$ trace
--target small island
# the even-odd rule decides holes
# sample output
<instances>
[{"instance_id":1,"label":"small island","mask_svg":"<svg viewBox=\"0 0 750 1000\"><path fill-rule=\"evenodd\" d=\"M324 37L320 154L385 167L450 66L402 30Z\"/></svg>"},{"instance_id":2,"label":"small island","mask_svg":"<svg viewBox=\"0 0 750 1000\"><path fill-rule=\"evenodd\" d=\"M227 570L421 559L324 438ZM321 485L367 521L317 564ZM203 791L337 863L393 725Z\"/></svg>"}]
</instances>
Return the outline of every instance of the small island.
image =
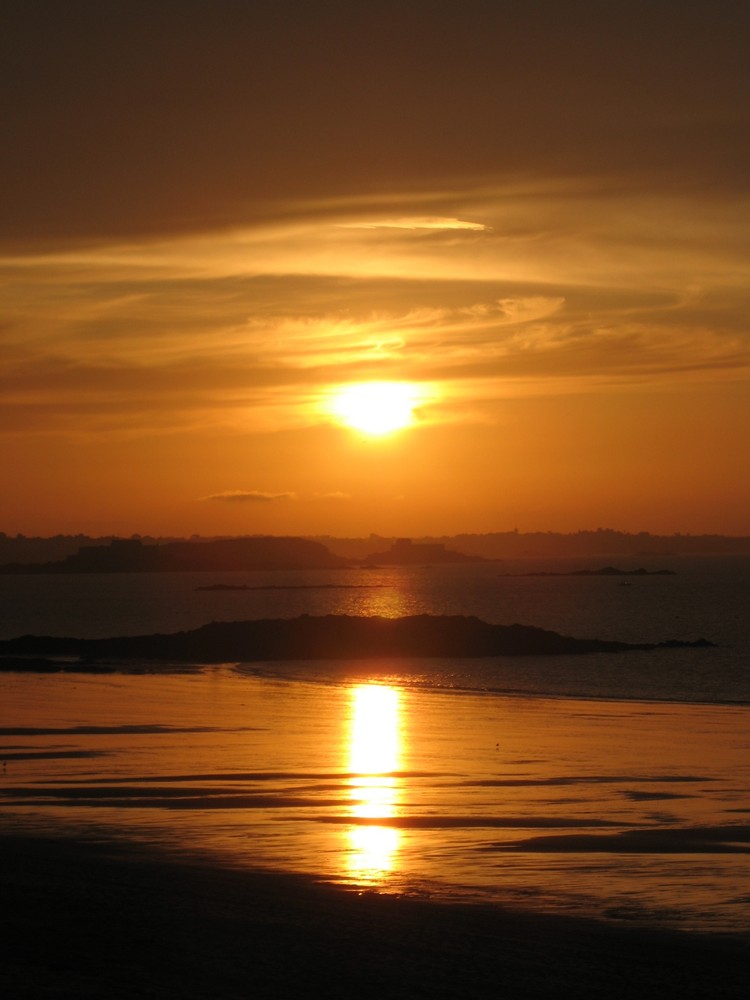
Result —
<instances>
[{"instance_id":1,"label":"small island","mask_svg":"<svg viewBox=\"0 0 750 1000\"><path fill-rule=\"evenodd\" d=\"M675 571L667 569L651 570L641 567L636 569L628 570L610 566L606 566L598 569L584 569L568 571L535 571L517 574L502 574L506 576L537 577L631 577L664 576L676 575Z\"/></svg>"}]
</instances>

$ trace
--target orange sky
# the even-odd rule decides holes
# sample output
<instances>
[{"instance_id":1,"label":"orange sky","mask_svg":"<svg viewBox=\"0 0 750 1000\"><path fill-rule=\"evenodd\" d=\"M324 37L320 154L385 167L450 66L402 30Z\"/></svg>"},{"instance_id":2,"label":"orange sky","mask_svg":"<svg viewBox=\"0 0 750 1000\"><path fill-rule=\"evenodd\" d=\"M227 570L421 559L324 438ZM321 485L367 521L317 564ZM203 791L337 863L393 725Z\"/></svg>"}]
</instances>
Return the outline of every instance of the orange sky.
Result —
<instances>
[{"instance_id":1,"label":"orange sky","mask_svg":"<svg viewBox=\"0 0 750 1000\"><path fill-rule=\"evenodd\" d=\"M218 534L223 533L435 534L513 529L570 531L603 526L632 531L750 534L749 386L750 92L746 46L750 15L739 3L649 4L455 2L299 3L190 2L120 3L5 0L0 35L6 150L0 166L0 282L2 287L0 433L5 480L0 498L0 530L12 533ZM372 380L408 382L420 396L411 426L378 439L340 425L326 406L336 388Z\"/></svg>"}]
</instances>

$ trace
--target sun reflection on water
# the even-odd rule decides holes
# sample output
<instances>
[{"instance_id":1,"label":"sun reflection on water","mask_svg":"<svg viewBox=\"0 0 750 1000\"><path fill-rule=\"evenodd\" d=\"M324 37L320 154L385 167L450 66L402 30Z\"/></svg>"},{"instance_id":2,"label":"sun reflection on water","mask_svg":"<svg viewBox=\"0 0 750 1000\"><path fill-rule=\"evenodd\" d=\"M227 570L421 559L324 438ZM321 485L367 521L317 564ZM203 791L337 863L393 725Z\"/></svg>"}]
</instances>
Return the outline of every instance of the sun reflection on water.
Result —
<instances>
[{"instance_id":1,"label":"sun reflection on water","mask_svg":"<svg viewBox=\"0 0 750 1000\"><path fill-rule=\"evenodd\" d=\"M348 854L350 874L359 879L377 880L392 871L399 844L399 831L385 822L398 814L399 780L395 773L400 767L401 741L399 710L399 691L384 685L366 684L352 688L352 707L349 762L351 791L350 815L358 820L349 830L351 848Z\"/></svg>"}]
</instances>

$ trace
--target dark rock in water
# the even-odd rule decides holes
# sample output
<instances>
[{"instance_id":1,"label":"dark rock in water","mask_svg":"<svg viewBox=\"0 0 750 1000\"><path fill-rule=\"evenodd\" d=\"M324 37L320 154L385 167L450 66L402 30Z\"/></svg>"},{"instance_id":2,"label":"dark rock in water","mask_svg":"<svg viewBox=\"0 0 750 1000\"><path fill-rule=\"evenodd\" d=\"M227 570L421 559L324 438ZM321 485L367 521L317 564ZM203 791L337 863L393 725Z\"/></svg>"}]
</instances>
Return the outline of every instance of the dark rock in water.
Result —
<instances>
[{"instance_id":1,"label":"dark rock in water","mask_svg":"<svg viewBox=\"0 0 750 1000\"><path fill-rule=\"evenodd\" d=\"M301 659L354 659L396 657L478 657L544 655L569 655L603 652L609 653L651 649L713 645L703 639L693 643L673 640L660 644L637 644L563 636L547 630L517 624L506 626L489 624L475 617L419 615L399 618L336 616L313 617L304 615L297 618L212 623L189 632L97 639L83 639L27 636L0 642L0 658L34 657L78 657L91 663L101 660L148 660L197 663ZM58 663L57 669L79 669L68 663Z\"/></svg>"},{"instance_id":2,"label":"dark rock in water","mask_svg":"<svg viewBox=\"0 0 750 1000\"><path fill-rule=\"evenodd\" d=\"M519 574L505 574L529 577L589 577L593 576L614 577L629 577L658 576L676 575L675 571L667 569L651 570L641 567L635 569L627 570L611 566L606 566L595 570L585 569L566 571L536 571Z\"/></svg>"}]
</instances>

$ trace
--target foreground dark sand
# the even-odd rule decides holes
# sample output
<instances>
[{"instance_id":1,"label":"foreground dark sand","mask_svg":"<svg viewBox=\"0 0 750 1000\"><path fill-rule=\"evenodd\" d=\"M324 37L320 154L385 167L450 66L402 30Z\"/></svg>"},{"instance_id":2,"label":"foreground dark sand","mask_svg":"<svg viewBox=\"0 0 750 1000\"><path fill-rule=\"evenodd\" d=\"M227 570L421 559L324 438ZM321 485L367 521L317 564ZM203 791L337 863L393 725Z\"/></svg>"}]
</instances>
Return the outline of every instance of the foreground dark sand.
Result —
<instances>
[{"instance_id":1,"label":"foreground dark sand","mask_svg":"<svg viewBox=\"0 0 750 1000\"><path fill-rule=\"evenodd\" d=\"M345 892L293 877L223 868L208 861L180 859L137 847L3 836L0 840L0 995L16 1000L76 998L272 998L321 996L354 998L475 997L720 998L748 996L748 942L617 927L484 906L442 905L419 900Z\"/></svg>"}]
</instances>

